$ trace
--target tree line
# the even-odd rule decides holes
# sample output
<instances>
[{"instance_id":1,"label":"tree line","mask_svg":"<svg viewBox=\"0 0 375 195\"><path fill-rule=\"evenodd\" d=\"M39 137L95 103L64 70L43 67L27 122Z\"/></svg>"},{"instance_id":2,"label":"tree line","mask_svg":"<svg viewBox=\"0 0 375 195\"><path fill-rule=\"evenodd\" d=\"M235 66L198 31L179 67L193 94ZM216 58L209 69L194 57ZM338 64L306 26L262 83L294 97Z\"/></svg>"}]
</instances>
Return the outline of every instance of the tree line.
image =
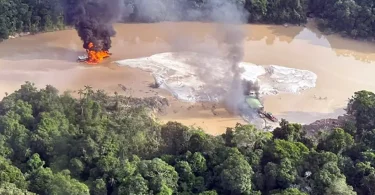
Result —
<instances>
[{"instance_id":1,"label":"tree line","mask_svg":"<svg viewBox=\"0 0 375 195\"><path fill-rule=\"evenodd\" d=\"M163 100L130 98L118 95L110 96L101 90L95 91L88 86L78 92L80 98L73 98L71 93L67 92L61 94L51 85L39 90L31 82L27 82L15 92L6 96L0 103L0 194L81 195L89 194L98 195L148 195L152 194L165 195L216 195L220 194L275 195L370 195L375 193L375 94L367 91L359 91L351 98L347 108L348 120L339 128L314 134L308 133L300 125L281 120L280 127L271 132L258 131L254 126L238 124L221 135L213 136L206 134L202 129L189 127L176 122L169 122L163 125L156 122L150 113Z\"/></svg>"},{"instance_id":2,"label":"tree line","mask_svg":"<svg viewBox=\"0 0 375 195\"><path fill-rule=\"evenodd\" d=\"M298 24L302 24L306 23L308 17L313 17L317 19L320 29L329 32L340 33L345 36L356 38L366 38L373 39L375 35L375 23L374 2L370 0L268 0L232 0L240 6L244 8L248 14L247 19L249 23L260 23L281 24L285 23ZM67 25L65 21L69 17L64 14L64 9L72 1L66 0L0 0L0 39L6 39L11 35L22 32L30 32L34 33L62 29ZM184 14L177 20L206 20L202 15L194 17L194 13L203 12L207 9L216 9L207 5L208 0L154 0L140 6L133 0L122 0L126 6L131 7L133 11L129 14L123 17L123 22L153 22L176 19L176 14ZM184 5L177 11L172 8L175 4ZM150 9L146 8L149 4Z\"/></svg>"}]
</instances>

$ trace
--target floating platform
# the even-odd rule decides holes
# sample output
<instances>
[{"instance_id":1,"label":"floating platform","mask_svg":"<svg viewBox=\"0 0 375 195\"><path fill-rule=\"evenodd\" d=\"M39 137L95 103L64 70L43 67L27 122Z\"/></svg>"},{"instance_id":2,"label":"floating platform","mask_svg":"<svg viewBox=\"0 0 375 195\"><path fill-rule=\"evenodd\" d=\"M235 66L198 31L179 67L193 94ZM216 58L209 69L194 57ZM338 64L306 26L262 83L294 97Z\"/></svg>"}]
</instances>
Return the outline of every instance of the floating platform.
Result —
<instances>
[{"instance_id":1,"label":"floating platform","mask_svg":"<svg viewBox=\"0 0 375 195\"><path fill-rule=\"evenodd\" d=\"M77 61L78 62L84 62L88 60L88 56L86 55L82 55L84 56L78 56ZM109 56L105 56L104 59L105 59L111 56L112 54L113 53L108 53Z\"/></svg>"},{"instance_id":2,"label":"floating platform","mask_svg":"<svg viewBox=\"0 0 375 195\"><path fill-rule=\"evenodd\" d=\"M78 57L77 61L80 62L85 62L88 58L88 56L78 56Z\"/></svg>"}]
</instances>

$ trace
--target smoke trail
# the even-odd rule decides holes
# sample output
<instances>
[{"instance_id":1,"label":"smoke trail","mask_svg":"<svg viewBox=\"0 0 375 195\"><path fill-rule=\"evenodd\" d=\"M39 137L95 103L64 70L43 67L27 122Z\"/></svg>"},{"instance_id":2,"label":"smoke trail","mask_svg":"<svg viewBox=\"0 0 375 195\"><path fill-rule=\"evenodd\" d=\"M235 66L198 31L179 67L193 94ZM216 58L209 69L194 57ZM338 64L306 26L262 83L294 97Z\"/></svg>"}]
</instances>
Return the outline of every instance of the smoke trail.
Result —
<instances>
[{"instance_id":1,"label":"smoke trail","mask_svg":"<svg viewBox=\"0 0 375 195\"><path fill-rule=\"evenodd\" d=\"M220 56L226 62L219 64L213 64L208 60L200 58L189 60L198 67L198 74L206 85L204 90L214 93L223 93L223 88L229 89L225 98L228 108L235 112L237 111L237 106L244 99L241 77L241 70L238 65L242 61L244 54L244 50L243 46L245 36L240 25L246 22L248 14L244 8L245 0L203 0L199 1L181 0L67 0L67 21L74 25L84 43L83 47L87 49L90 42L94 43L96 50L108 50L111 46L111 41L110 37L115 35L112 23L120 20L126 22L146 22L169 21L186 21L191 20L210 21L218 24L215 38L218 45L212 45L212 47L204 47L208 53L220 54ZM180 48L194 50L195 45L191 45L188 38L179 35L176 35L178 40L174 46L179 51L184 50ZM222 83L219 87L215 74L219 65L226 75L226 81L219 81ZM170 31L173 32L173 26Z\"/></svg>"},{"instance_id":2,"label":"smoke trail","mask_svg":"<svg viewBox=\"0 0 375 195\"><path fill-rule=\"evenodd\" d=\"M213 61L208 56L206 59L199 56L195 58L191 56L188 63L198 67L197 73L200 78L205 84L203 91L213 94L223 94L223 88L228 89L225 99L228 108L234 112L238 112L237 107L244 99L243 87L241 77L242 70L239 68L239 64L242 60L244 56L244 49L243 47L245 35L240 25L247 22L248 13L244 8L245 1L241 0L203 0L199 1L179 0L126 0L121 6L125 10L121 18L125 21L146 22L169 21L208 21L218 23L215 38L218 44L214 45L205 45L202 47L192 44L191 37L186 37L173 33L175 26L171 25L170 29L172 40L172 48L176 51L182 51L186 50L217 55L224 59L224 63ZM217 81L216 74L218 69L224 70L224 74L226 74L226 80Z\"/></svg>"},{"instance_id":3,"label":"smoke trail","mask_svg":"<svg viewBox=\"0 0 375 195\"><path fill-rule=\"evenodd\" d=\"M227 39L225 41L228 45L228 54L227 58L231 67L232 75L232 79L230 87L228 92L225 98L225 102L227 106L232 112L237 113L238 111L238 106L243 102L245 97L244 94L244 86L241 78L241 74L243 71L239 66L239 64L242 60L244 56L244 50L243 46L244 36L239 28L240 27L233 27L230 29L226 29L226 35Z\"/></svg>"},{"instance_id":4,"label":"smoke trail","mask_svg":"<svg viewBox=\"0 0 375 195\"><path fill-rule=\"evenodd\" d=\"M239 67L239 63L243 60L244 54L244 43L245 35L241 26L240 25L246 22L248 14L244 9L244 1L241 3L237 3L240 1L234 1L216 0L212 0L211 5L217 9L212 10L211 17L213 21L221 23L218 28L218 31L223 33L224 36L222 42L227 45L226 50L227 55L225 57L229 64L232 73L230 78L229 89L225 97L225 102L228 109L235 113L239 113L239 106L244 100L244 92L243 83L241 77L241 73L244 71Z\"/></svg>"},{"instance_id":5,"label":"smoke trail","mask_svg":"<svg viewBox=\"0 0 375 195\"><path fill-rule=\"evenodd\" d=\"M92 50L97 51L108 51L111 47L111 37L115 36L116 33L113 27L113 23L115 22L117 18L120 13L120 9L118 8L119 0L96 0L92 1L88 0L67 0L66 5L66 22L74 26L83 42L83 48ZM88 47L91 42L95 47Z\"/></svg>"}]
</instances>

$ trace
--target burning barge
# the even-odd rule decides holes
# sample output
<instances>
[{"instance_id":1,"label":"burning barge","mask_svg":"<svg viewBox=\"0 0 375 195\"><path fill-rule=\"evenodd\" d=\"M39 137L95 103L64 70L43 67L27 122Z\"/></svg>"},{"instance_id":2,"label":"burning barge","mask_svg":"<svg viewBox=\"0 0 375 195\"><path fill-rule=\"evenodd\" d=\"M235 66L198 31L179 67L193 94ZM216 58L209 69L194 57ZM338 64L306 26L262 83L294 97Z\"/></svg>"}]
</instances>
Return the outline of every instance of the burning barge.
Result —
<instances>
[{"instance_id":1,"label":"burning barge","mask_svg":"<svg viewBox=\"0 0 375 195\"><path fill-rule=\"evenodd\" d=\"M259 87L258 83L254 83L250 81L243 81L244 87L245 102L247 106L251 109L256 111L256 112L260 118L267 119L273 122L278 122L278 119L270 112L265 111L264 108L264 107L260 100L259 95Z\"/></svg>"},{"instance_id":2,"label":"burning barge","mask_svg":"<svg viewBox=\"0 0 375 195\"><path fill-rule=\"evenodd\" d=\"M84 62L88 64L93 65L97 64L104 60L104 59L109 57L113 54L106 50L96 50L93 43L89 43L87 48L86 51L87 54L83 56L78 56L77 62Z\"/></svg>"}]
</instances>

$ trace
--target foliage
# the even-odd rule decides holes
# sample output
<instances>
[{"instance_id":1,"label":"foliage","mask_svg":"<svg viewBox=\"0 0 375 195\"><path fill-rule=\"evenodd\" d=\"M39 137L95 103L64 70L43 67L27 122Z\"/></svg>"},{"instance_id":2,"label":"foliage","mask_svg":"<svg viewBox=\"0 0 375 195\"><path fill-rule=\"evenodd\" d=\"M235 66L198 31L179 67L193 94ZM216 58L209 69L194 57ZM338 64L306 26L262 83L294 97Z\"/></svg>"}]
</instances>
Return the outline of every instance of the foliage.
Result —
<instances>
[{"instance_id":1,"label":"foliage","mask_svg":"<svg viewBox=\"0 0 375 195\"><path fill-rule=\"evenodd\" d=\"M328 32L338 32L346 36L357 38L374 38L375 26L374 2L370 0L233 0L231 1L238 9L237 14L246 16L247 22L256 23L266 23L281 24L285 23L298 24L303 24L307 22L307 17L310 16L316 17L320 28ZM5 39L16 33L26 32L30 32L34 33L62 29L67 25L72 26L74 16L69 11L75 6L77 2L69 0L0 0L0 40ZM234 12L227 9L228 1L219 2L215 0L155 0L148 4L142 1L128 0L119 0L120 7L127 8L121 11L126 12L118 22L151 22L185 20L190 21L212 21L218 16L212 12Z\"/></svg>"},{"instance_id":2,"label":"foliage","mask_svg":"<svg viewBox=\"0 0 375 195\"><path fill-rule=\"evenodd\" d=\"M318 149L321 149L326 151L330 151L337 154L338 153L340 153L347 149L349 149L354 142L352 136L344 131L345 130L338 128L340 129L334 129L330 134L323 138L325 140L321 140L321 141L318 146Z\"/></svg>"},{"instance_id":3,"label":"foliage","mask_svg":"<svg viewBox=\"0 0 375 195\"><path fill-rule=\"evenodd\" d=\"M20 189L13 183L12 183L5 182L0 184L0 194L5 195L36 195L35 193L29 192L30 191Z\"/></svg>"},{"instance_id":4,"label":"foliage","mask_svg":"<svg viewBox=\"0 0 375 195\"><path fill-rule=\"evenodd\" d=\"M62 0L0 0L0 40L7 39L9 35L13 35L14 33L27 32L31 32L50 31L58 29L62 29L64 26L64 15L62 5Z\"/></svg>"},{"instance_id":5,"label":"foliage","mask_svg":"<svg viewBox=\"0 0 375 195\"><path fill-rule=\"evenodd\" d=\"M10 183L14 184L17 188L21 189L25 189L27 187L27 183L25 179L25 177L22 173L17 167L13 166L9 160L5 159L2 157L0 157L0 183Z\"/></svg>"},{"instance_id":6,"label":"foliage","mask_svg":"<svg viewBox=\"0 0 375 195\"><path fill-rule=\"evenodd\" d=\"M375 16L373 13L374 2L366 0L336 0L332 1L326 0L312 0L309 4L309 12L320 19L319 24L321 28L330 31L339 32L346 36L358 38L374 38Z\"/></svg>"},{"instance_id":7,"label":"foliage","mask_svg":"<svg viewBox=\"0 0 375 195\"><path fill-rule=\"evenodd\" d=\"M359 91L354 94L354 95L350 100L347 109L348 114L349 114L355 117L356 125L357 130L359 134L363 134L365 130L370 130L375 129L375 95L373 92L365 91Z\"/></svg>"},{"instance_id":8,"label":"foliage","mask_svg":"<svg viewBox=\"0 0 375 195\"><path fill-rule=\"evenodd\" d=\"M315 136L316 144L312 142L301 125L282 120L279 127L271 133L259 131L252 125L237 125L220 136L210 136L200 129L190 128L174 121L163 125L156 123L149 112L164 100L139 99L119 96L108 96L102 91L95 92L88 86L79 91L79 98L74 98L68 93L59 94L54 87L48 86L44 89L38 89L31 83L27 82L18 90L4 98L0 103L0 194L38 194L45 195L49 194L140 195L158 194L163 195L184 194L215 195L219 194L276 195L324 195L328 194L349 195L366 195L375 193L375 148L372 112L375 108L375 100L371 92L357 92L349 102L348 114L355 118L354 125L345 124L342 128L337 128Z\"/></svg>"},{"instance_id":9,"label":"foliage","mask_svg":"<svg viewBox=\"0 0 375 195\"><path fill-rule=\"evenodd\" d=\"M283 191L273 193L272 195L307 195L306 193L302 192L296 188L288 188L284 190L281 190Z\"/></svg>"}]
</instances>

